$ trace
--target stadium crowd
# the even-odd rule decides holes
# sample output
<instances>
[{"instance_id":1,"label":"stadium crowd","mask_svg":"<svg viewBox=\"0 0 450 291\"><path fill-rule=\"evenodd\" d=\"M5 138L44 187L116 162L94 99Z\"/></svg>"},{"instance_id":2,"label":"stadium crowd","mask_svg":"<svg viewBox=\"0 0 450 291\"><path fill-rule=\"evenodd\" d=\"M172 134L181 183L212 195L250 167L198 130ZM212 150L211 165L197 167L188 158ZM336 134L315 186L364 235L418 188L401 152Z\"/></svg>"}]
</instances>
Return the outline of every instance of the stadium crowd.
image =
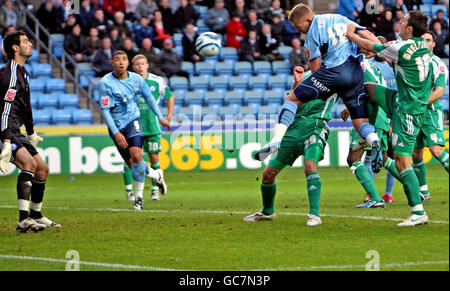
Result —
<instances>
[{"instance_id":1,"label":"stadium crowd","mask_svg":"<svg viewBox=\"0 0 450 291\"><path fill-rule=\"evenodd\" d=\"M205 60L195 52L195 41L199 34L197 25L200 18L211 31L222 34L225 46L237 48L240 60L253 62L262 60L273 61L284 60L284 56L277 50L281 46L290 46L294 48L289 56L289 63L293 66L299 65L309 70L309 65L302 38L287 19L287 9L295 4L296 0L131 0L81 0L79 14L70 14L70 0L22 0L51 34L60 33L65 35L64 49L78 62L91 62L98 77L112 71L111 58L114 51L119 49L125 51L130 58L139 53L147 57L150 64L150 72L165 77L188 75L181 69L182 61L196 62ZM413 6L422 4L422 0L340 0L337 12L367 27L377 35L385 36L389 40L399 40L399 21ZM19 29L25 25L25 16L14 0L0 0L0 32L3 36L9 31ZM440 57L448 57L445 46L448 41L449 29L448 19L444 18L444 11L438 10L430 21L430 31L435 35L436 43L435 54ZM175 33L183 34L182 43L183 57L174 48L175 43L173 37ZM365 8L373 3L380 3L375 15ZM199 6L208 7L206 15L201 19Z\"/></svg>"}]
</instances>

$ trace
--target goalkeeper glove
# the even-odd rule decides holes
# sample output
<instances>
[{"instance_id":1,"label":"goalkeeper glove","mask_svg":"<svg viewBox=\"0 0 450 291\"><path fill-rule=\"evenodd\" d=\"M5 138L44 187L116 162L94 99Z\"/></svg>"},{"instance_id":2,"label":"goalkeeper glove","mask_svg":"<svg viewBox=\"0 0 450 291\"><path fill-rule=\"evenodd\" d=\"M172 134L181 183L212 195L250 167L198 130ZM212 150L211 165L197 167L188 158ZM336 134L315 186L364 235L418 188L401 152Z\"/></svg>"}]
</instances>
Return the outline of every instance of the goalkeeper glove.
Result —
<instances>
[{"instance_id":1,"label":"goalkeeper glove","mask_svg":"<svg viewBox=\"0 0 450 291\"><path fill-rule=\"evenodd\" d=\"M36 134L38 133L33 133L32 135L28 135L27 138L33 146L37 149L37 147L38 143L43 141L43 138L38 135Z\"/></svg>"},{"instance_id":2,"label":"goalkeeper glove","mask_svg":"<svg viewBox=\"0 0 450 291\"><path fill-rule=\"evenodd\" d=\"M4 173L7 173L9 170L9 165L12 155L12 148L11 143L7 142L6 142L4 143L3 144L3 148L0 154L0 171Z\"/></svg>"}]
</instances>

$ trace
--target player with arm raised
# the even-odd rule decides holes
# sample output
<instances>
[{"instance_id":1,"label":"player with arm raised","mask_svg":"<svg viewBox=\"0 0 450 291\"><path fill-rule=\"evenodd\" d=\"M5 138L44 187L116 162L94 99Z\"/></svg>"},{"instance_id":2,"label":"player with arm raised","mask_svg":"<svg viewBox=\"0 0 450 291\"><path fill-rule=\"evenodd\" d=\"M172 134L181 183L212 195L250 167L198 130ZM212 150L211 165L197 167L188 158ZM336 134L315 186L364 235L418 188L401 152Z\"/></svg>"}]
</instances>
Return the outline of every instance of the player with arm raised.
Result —
<instances>
[{"instance_id":1,"label":"player with arm raised","mask_svg":"<svg viewBox=\"0 0 450 291\"><path fill-rule=\"evenodd\" d=\"M119 152L127 165L132 171L135 189L135 195L134 210L143 210L143 194L145 179L147 177L154 179L158 185L164 184L164 179L162 170L154 170L150 168L142 158L143 135L140 120L140 115L137 103L139 95L143 96L151 110L156 114L160 121L161 125L166 126L170 128L170 122L162 116L158 106L143 78L139 75L135 73L127 71L128 63L128 58L125 52L121 51L116 51L113 55L112 63L114 71L106 75L101 79L100 84L101 107L103 116L109 130L110 135L114 142Z\"/></svg>"},{"instance_id":2,"label":"player with arm raised","mask_svg":"<svg viewBox=\"0 0 450 291\"><path fill-rule=\"evenodd\" d=\"M17 182L17 190L19 210L19 222L16 228L19 232L25 232L29 230L39 231L49 227L61 227L61 225L54 222L42 215L41 211L46 182L50 170L37 151L37 144L43 140L34 130L33 116L30 100L29 75L24 66L27 59L32 56L32 44L24 31L18 31L6 35L3 41L4 49L9 60L8 64L0 73L0 101L1 121L0 144L0 172L8 173L10 161L20 169ZM25 125L27 138L20 132L21 125Z\"/></svg>"},{"instance_id":3,"label":"player with arm raised","mask_svg":"<svg viewBox=\"0 0 450 291\"><path fill-rule=\"evenodd\" d=\"M324 158L324 151L329 133L329 129L327 123L331 118L331 111L338 97L336 93L325 100L318 99L305 103L297 108L294 120L290 125L280 143L280 149L276 157L273 156L263 174L261 189L263 204L263 209L255 213L244 218L243 221L250 221L273 220L276 215L274 206L276 191L276 185L275 180L277 175L287 166L292 166L299 156L303 156L308 195L310 206L310 211L308 215L307 226L314 226L322 224L319 213L319 209L321 192L321 184L320 177L318 173L318 162ZM300 67L294 67L294 88L298 86L304 79L304 70Z\"/></svg>"},{"instance_id":4,"label":"player with arm raised","mask_svg":"<svg viewBox=\"0 0 450 291\"><path fill-rule=\"evenodd\" d=\"M388 167L395 166L400 174L400 180L404 186L412 214L398 226L410 226L428 223L428 217L424 210L419 190L419 182L411 164L411 158L413 154L417 137L424 121L432 85L432 74L430 74L431 60L427 42L422 36L427 30L427 23L428 17L420 11L410 11L400 22L400 34L403 40L385 44L380 44L364 38L365 36L359 37L355 32L355 25L349 24L347 31L347 35L350 40L363 49L370 52L376 52L379 57L387 58L392 61L397 80L398 92L389 88L373 83L366 83L365 87L372 100L379 104L392 120L392 143L395 155L395 165L388 165Z\"/></svg>"},{"instance_id":5,"label":"player with arm raised","mask_svg":"<svg viewBox=\"0 0 450 291\"><path fill-rule=\"evenodd\" d=\"M257 160L263 160L269 155L278 151L281 140L290 124L294 121L296 113L298 107L307 102L318 99L326 100L336 92L343 100L350 113L354 127L373 149L375 158L380 155L379 139L374 126L369 123L366 105L368 97L364 90L364 77L360 65L361 58L357 56L357 47L346 36L347 25L354 22L340 15L335 14L315 15L309 6L302 4L298 4L292 10L289 16L289 20L298 32L306 33L305 45L309 57L312 74L307 78L288 95L280 113L278 122L274 128L272 141L254 156ZM376 42L379 42L374 35L369 32L363 27L358 26L362 34ZM374 169L379 170L383 164L375 164Z\"/></svg>"},{"instance_id":6,"label":"player with arm raised","mask_svg":"<svg viewBox=\"0 0 450 291\"><path fill-rule=\"evenodd\" d=\"M442 164L447 172L449 172L449 154L444 150L445 142L444 125L443 127L444 120L443 107L439 100L443 96L448 78L448 71L447 67L440 58L433 54L435 45L433 33L427 32L422 37L427 41L431 55L431 59L433 80L433 90L429 98L424 122L420 129L413 156L413 167L419 181L420 193L424 201L428 201L432 198L429 193L426 178L426 170L425 163L423 159L423 151L424 147L428 147L433 156Z\"/></svg>"}]
</instances>

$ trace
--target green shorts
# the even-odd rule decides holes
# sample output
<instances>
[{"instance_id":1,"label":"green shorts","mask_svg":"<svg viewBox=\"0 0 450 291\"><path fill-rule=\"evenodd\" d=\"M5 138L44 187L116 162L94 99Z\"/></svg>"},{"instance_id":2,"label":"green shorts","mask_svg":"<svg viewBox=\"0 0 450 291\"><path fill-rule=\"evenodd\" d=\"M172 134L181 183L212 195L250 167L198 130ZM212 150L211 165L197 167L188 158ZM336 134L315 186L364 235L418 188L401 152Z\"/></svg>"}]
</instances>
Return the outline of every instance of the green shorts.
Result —
<instances>
[{"instance_id":1,"label":"green shorts","mask_svg":"<svg viewBox=\"0 0 450 291\"><path fill-rule=\"evenodd\" d=\"M425 116L425 120L420 130L416 143L416 148L422 148L436 145L444 147L446 142L444 131L444 124L443 126L444 119L443 110L427 110Z\"/></svg>"},{"instance_id":2,"label":"green shorts","mask_svg":"<svg viewBox=\"0 0 450 291\"><path fill-rule=\"evenodd\" d=\"M400 112L398 106L398 95L397 91L391 89L380 85L376 85L375 92L375 97L374 101L378 103L392 121L392 145L394 149L394 153L398 155L408 156L412 156L416 144L416 140L422 125L425 119L425 114L417 114L413 115Z\"/></svg>"},{"instance_id":3,"label":"green shorts","mask_svg":"<svg viewBox=\"0 0 450 291\"><path fill-rule=\"evenodd\" d=\"M389 146L388 143L388 137L389 133L385 131L386 130L380 128L376 128L378 137L379 137L381 146L382 147L382 151L387 151ZM359 141L360 136L356 131L355 129L352 129L350 133L350 147L349 145L350 150L356 145L360 142ZM368 147L363 150L371 150L371 147Z\"/></svg>"},{"instance_id":4,"label":"green shorts","mask_svg":"<svg viewBox=\"0 0 450 291\"><path fill-rule=\"evenodd\" d=\"M289 128L281 142L280 149L276 157L272 157L268 165L280 170L284 169L287 165L292 166L295 161L302 155L304 155L304 160L310 160L317 163L324 158L324 150L328 136L329 131L328 127L324 121L316 119L310 119L305 118L301 119L296 119L293 124Z\"/></svg>"},{"instance_id":5,"label":"green shorts","mask_svg":"<svg viewBox=\"0 0 450 291\"><path fill-rule=\"evenodd\" d=\"M159 133L158 135L144 136L143 147L144 152L151 154L156 154L160 152L161 152L161 136Z\"/></svg>"}]
</instances>

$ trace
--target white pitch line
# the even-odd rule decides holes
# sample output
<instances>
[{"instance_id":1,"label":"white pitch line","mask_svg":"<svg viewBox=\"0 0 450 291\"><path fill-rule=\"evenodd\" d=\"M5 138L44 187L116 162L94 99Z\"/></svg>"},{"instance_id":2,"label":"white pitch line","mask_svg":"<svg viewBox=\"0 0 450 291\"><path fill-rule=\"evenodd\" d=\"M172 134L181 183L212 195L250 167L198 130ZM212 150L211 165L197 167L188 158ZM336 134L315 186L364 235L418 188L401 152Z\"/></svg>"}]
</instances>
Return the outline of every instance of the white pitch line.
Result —
<instances>
[{"instance_id":1,"label":"white pitch line","mask_svg":"<svg viewBox=\"0 0 450 291\"><path fill-rule=\"evenodd\" d=\"M324 270L328 270L351 269L365 269L367 265L338 265L334 266L321 266L299 267L294 267L278 268L268 269L252 270L255 271L305 271ZM416 262L394 263L384 264L380 264L380 268L403 267L415 266L426 265L448 265L450 261L432 261Z\"/></svg>"},{"instance_id":2,"label":"white pitch line","mask_svg":"<svg viewBox=\"0 0 450 291\"><path fill-rule=\"evenodd\" d=\"M158 271L183 271L185 270L172 269L166 268L152 267L136 265L111 264L109 263L93 262L79 261L78 263L81 265L94 266L110 268L123 269L137 270ZM40 257L20 256L10 255L6 255L0 254L0 259L26 260L35 261L42 261L54 263L62 263L66 264L69 263L73 264L72 260L57 259Z\"/></svg>"},{"instance_id":3,"label":"white pitch line","mask_svg":"<svg viewBox=\"0 0 450 291\"><path fill-rule=\"evenodd\" d=\"M45 209L56 210L60 210L85 211L108 212L122 212L145 213L182 213L205 214L240 214L244 215L249 214L249 212L243 211L224 211L202 210L155 210L144 210L136 211L132 209L125 209L103 208L81 208L59 207L42 207ZM323 217L346 218L362 219L367 220L390 221L402 221L405 219L399 218L391 218L371 216L360 216L329 214L319 214ZM284 212L277 212L278 215L305 216L309 215L306 213ZM5 205L0 205L0 209L17 209L17 206ZM438 221L430 220L429 223L442 224L449 224L449 221Z\"/></svg>"}]
</instances>

